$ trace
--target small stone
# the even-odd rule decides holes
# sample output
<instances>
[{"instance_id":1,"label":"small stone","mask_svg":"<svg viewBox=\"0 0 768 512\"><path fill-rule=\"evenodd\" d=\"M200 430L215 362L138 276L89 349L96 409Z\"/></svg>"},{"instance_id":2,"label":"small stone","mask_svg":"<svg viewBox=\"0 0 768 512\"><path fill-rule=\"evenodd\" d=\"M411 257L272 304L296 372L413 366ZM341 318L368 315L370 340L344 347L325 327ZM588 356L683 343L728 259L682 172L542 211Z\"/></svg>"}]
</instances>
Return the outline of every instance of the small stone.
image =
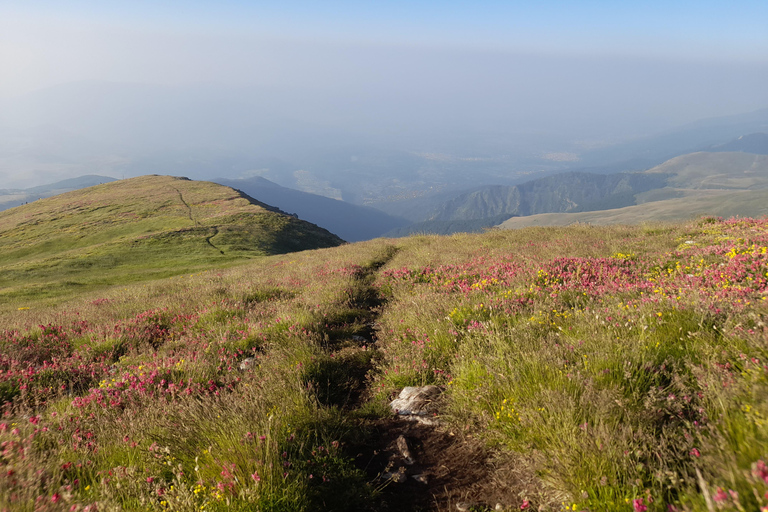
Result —
<instances>
[{"instance_id":1,"label":"small stone","mask_svg":"<svg viewBox=\"0 0 768 512\"><path fill-rule=\"evenodd\" d=\"M255 365L255 358L252 357L248 357L241 362L239 366L240 370L244 371L249 369Z\"/></svg>"},{"instance_id":2,"label":"small stone","mask_svg":"<svg viewBox=\"0 0 768 512\"><path fill-rule=\"evenodd\" d=\"M404 461L407 465L413 465L415 461L409 448L407 441L403 435L400 435L397 439L396 444L401 456L403 457Z\"/></svg>"},{"instance_id":3,"label":"small stone","mask_svg":"<svg viewBox=\"0 0 768 512\"><path fill-rule=\"evenodd\" d=\"M411 477L419 483L424 484L428 484L428 479L426 475L422 474L417 474L419 475L414 475Z\"/></svg>"},{"instance_id":4,"label":"small stone","mask_svg":"<svg viewBox=\"0 0 768 512\"><path fill-rule=\"evenodd\" d=\"M500 503L497 503L494 508L495 511L503 512L506 508Z\"/></svg>"},{"instance_id":5,"label":"small stone","mask_svg":"<svg viewBox=\"0 0 768 512\"><path fill-rule=\"evenodd\" d=\"M457 509L462 512L466 512L470 510L475 504L470 502L459 502L455 505Z\"/></svg>"}]
</instances>

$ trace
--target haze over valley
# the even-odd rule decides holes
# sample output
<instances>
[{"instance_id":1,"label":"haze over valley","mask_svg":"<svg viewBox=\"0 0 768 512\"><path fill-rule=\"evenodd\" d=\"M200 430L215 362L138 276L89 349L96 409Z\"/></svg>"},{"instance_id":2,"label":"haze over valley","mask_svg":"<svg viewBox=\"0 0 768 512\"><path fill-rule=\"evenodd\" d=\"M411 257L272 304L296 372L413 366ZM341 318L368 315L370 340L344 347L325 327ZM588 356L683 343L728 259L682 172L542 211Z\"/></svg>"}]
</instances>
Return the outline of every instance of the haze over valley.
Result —
<instances>
[{"instance_id":1,"label":"haze over valley","mask_svg":"<svg viewBox=\"0 0 768 512\"><path fill-rule=\"evenodd\" d=\"M42 1L21 9L2 7L0 66L7 78L0 88L0 190L20 190L93 174L118 179L151 174L183 176L199 180L266 179L282 187L376 209L413 224L461 214L434 213L450 201L488 186L514 186L563 172L607 174L644 171L675 157L725 144L739 136L768 132L768 64L763 33L749 29L764 12L753 4L754 18L738 17L744 28L740 36L710 35L695 24L718 11L710 6L690 21L672 7L662 11L670 22L690 23L690 35L684 44L656 18L621 8L605 10L594 20L601 28L592 36L567 20L587 16L592 6L579 13L557 12L537 39L525 37L526 30L478 20L459 5L446 6L428 30L417 30L404 18L381 16L377 25L365 10L353 9L331 21L339 4L315 13L320 21L311 27L234 3L216 14L201 4L175 19L160 9L144 19L120 8L86 8L86 2L57 17L44 10ZM638 19L624 38L608 34L611 22L632 14ZM517 27L513 8L493 4L484 8ZM656 40L643 30L642 22L666 35ZM426 16L426 8L414 6L414 17ZM711 40L719 40L719 51L711 51ZM536 8L522 17L543 15Z\"/></svg>"}]
</instances>

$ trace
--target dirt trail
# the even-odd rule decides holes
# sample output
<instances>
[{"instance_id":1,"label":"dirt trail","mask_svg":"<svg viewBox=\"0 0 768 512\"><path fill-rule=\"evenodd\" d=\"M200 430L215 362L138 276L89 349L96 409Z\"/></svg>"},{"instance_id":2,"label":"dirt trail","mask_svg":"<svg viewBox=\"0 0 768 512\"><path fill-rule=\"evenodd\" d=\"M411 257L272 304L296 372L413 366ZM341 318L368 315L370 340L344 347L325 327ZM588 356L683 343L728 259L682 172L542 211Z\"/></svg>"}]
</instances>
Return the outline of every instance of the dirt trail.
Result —
<instances>
[{"instance_id":1,"label":"dirt trail","mask_svg":"<svg viewBox=\"0 0 768 512\"><path fill-rule=\"evenodd\" d=\"M198 221L194 218L191 207L184 198L182 193L179 189L175 187L171 187L176 191L182 204L183 204L187 211L187 214L189 218L194 224L196 227L199 225Z\"/></svg>"},{"instance_id":2,"label":"dirt trail","mask_svg":"<svg viewBox=\"0 0 768 512\"><path fill-rule=\"evenodd\" d=\"M181 202L187 210L187 214L190 220L194 223L195 227L200 227L199 221L195 217L193 214L193 211L191 207L186 201L183 196L182 192L176 187L172 187L178 194L179 198ZM205 238L205 242L210 246L224 256L225 252L211 242L213 238L219 234L218 227L212 225L213 233Z\"/></svg>"},{"instance_id":3,"label":"dirt trail","mask_svg":"<svg viewBox=\"0 0 768 512\"><path fill-rule=\"evenodd\" d=\"M480 442L459 433L452 432L445 426L424 425L393 414L391 417L365 421L361 428L366 431L365 440L350 448L357 467L366 472L372 485L380 490L377 501L372 508L377 511L435 511L460 510L457 506L475 510L493 509L496 504L491 479L492 469L489 459L489 453ZM354 335L343 334L334 341L333 326L329 326L330 342L338 347L345 345L349 351L349 338L361 345L358 350L377 350L376 320L386 302L374 285L376 274L394 255L396 251L393 247L389 253L361 268L355 277L359 290L351 305L359 313L354 320L359 325ZM349 370L345 375L354 381L347 388L348 397L343 406L350 412L361 406L369 395L367 374L373 366ZM406 463L402 453L404 441L414 460ZM509 504L502 502L506 509L511 509ZM400 472L404 476L392 477Z\"/></svg>"}]
</instances>

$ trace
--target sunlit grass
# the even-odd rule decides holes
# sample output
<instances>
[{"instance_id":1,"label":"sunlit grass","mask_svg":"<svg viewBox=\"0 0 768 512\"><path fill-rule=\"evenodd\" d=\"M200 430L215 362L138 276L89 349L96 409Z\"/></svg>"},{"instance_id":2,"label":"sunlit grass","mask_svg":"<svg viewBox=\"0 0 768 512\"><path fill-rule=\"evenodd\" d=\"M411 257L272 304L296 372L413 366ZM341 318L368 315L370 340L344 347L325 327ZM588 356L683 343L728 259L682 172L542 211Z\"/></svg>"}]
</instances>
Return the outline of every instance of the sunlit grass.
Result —
<instances>
[{"instance_id":1,"label":"sunlit grass","mask_svg":"<svg viewBox=\"0 0 768 512\"><path fill-rule=\"evenodd\" d=\"M517 474L527 474L506 503L550 510L708 510L702 486L721 510L756 510L767 504L768 340L767 336L768 228L766 221L709 219L686 225L600 228L584 227L371 241L337 248L266 257L226 269L211 269L147 282L87 291L53 306L34 299L0 308L0 399L6 403L0 438L10 450L0 455L0 508L19 509L119 508L133 510L362 510L376 506L376 488L351 461L353 445L365 436L365 419L384 414L388 397L405 385L437 384L445 390L441 428L481 439L496 455L494 468L501 474L513 460ZM247 371L238 370L246 358L253 358Z\"/></svg>"}]
</instances>

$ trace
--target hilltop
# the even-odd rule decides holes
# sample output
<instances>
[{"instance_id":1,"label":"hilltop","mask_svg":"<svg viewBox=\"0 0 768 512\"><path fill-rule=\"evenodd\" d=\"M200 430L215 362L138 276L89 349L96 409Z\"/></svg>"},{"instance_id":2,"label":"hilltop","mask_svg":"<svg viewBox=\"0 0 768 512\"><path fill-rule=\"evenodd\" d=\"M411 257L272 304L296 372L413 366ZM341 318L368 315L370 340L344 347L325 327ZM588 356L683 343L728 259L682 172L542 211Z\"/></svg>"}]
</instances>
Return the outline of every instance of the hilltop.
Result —
<instances>
[{"instance_id":1,"label":"hilltop","mask_svg":"<svg viewBox=\"0 0 768 512\"><path fill-rule=\"evenodd\" d=\"M0 213L0 295L6 301L14 298L52 296L89 288L175 275L217 265L228 265L254 257L340 245L342 240L323 229L285 214L274 208L221 185L165 176L145 176L95 186L32 202Z\"/></svg>"}]
</instances>

